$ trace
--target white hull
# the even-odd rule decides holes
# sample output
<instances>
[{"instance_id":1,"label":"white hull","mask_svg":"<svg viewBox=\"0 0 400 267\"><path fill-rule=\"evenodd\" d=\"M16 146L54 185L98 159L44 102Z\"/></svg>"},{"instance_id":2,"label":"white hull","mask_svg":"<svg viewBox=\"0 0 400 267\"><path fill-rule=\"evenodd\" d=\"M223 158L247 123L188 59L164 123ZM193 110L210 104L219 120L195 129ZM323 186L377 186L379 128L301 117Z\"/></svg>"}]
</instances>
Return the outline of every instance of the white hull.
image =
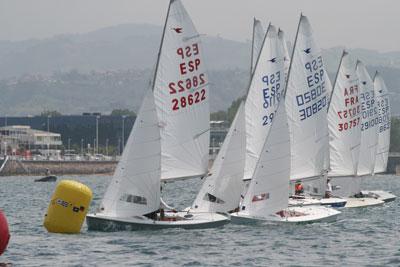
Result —
<instances>
[{"instance_id":1,"label":"white hull","mask_svg":"<svg viewBox=\"0 0 400 267\"><path fill-rule=\"evenodd\" d=\"M331 197L333 198L324 198L320 199L311 197L306 197L302 198L289 198L289 207L297 207L315 205L319 205L337 208L341 207L345 207L347 201L346 199Z\"/></svg>"},{"instance_id":2,"label":"white hull","mask_svg":"<svg viewBox=\"0 0 400 267\"><path fill-rule=\"evenodd\" d=\"M385 202L381 200L378 199L365 197L366 198L358 198L350 197L352 198L347 198L347 203L345 207L348 208L358 208L375 206L379 206L384 204Z\"/></svg>"},{"instance_id":3,"label":"white hull","mask_svg":"<svg viewBox=\"0 0 400 267\"><path fill-rule=\"evenodd\" d=\"M334 209L328 208L321 206L307 206L305 207L293 207L287 208L280 212L276 214L271 215L267 217L261 217L249 215L243 212L233 213L231 215L231 219L232 223L245 224L253 224L265 222L290 223L305 223L324 222L328 222L335 221L337 217L341 212Z\"/></svg>"},{"instance_id":4,"label":"white hull","mask_svg":"<svg viewBox=\"0 0 400 267\"><path fill-rule=\"evenodd\" d=\"M215 213L194 213L180 212L174 213L170 212L166 213L164 220L156 220L150 219L144 216L137 216L129 218L120 218L99 214L88 214L86 218L88 230L99 231L124 231L147 230L156 230L168 228L198 229L219 227L229 223L229 216Z\"/></svg>"},{"instance_id":5,"label":"white hull","mask_svg":"<svg viewBox=\"0 0 400 267\"><path fill-rule=\"evenodd\" d=\"M390 202L395 200L397 196L393 194L390 192L380 190L368 191L365 190L361 191L363 195L381 200L385 202Z\"/></svg>"}]
</instances>

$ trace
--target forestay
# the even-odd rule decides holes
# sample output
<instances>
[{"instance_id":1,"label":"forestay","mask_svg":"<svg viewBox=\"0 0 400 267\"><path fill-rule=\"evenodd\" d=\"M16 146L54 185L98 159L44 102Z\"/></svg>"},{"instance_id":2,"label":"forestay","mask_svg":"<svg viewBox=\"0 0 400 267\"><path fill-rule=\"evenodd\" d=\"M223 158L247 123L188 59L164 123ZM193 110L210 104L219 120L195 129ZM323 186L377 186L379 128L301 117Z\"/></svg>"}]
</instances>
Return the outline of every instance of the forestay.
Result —
<instances>
[{"instance_id":1,"label":"forestay","mask_svg":"<svg viewBox=\"0 0 400 267\"><path fill-rule=\"evenodd\" d=\"M376 95L374 92L374 87L373 82L365 66L361 61L357 61L356 69L359 80L360 101L362 118L361 121L361 136L359 157L358 164L357 175L372 175L374 172L376 154L378 138L377 128L378 129L377 103Z\"/></svg>"},{"instance_id":2,"label":"forestay","mask_svg":"<svg viewBox=\"0 0 400 267\"><path fill-rule=\"evenodd\" d=\"M160 201L160 179L161 173L160 169L161 163L161 147L159 129L153 94L151 90L148 89L144 99L122 155L122 157L117 166L113 177L107 189L100 206L100 213L115 217L123 218L128 217L147 214L159 209Z\"/></svg>"},{"instance_id":3,"label":"forestay","mask_svg":"<svg viewBox=\"0 0 400 267\"><path fill-rule=\"evenodd\" d=\"M328 119L330 139L330 163L331 169L328 176L351 176L357 174L358 159L360 149L361 127L361 106L359 100L359 80L356 73L355 64L347 52L343 52L333 91L328 114Z\"/></svg>"},{"instance_id":4,"label":"forestay","mask_svg":"<svg viewBox=\"0 0 400 267\"><path fill-rule=\"evenodd\" d=\"M374 78L374 88L377 100L376 105L378 113L378 141L376 158L375 165L375 173L386 172L389 150L390 144L390 134L391 120L390 107L389 94L383 79L381 75L377 72Z\"/></svg>"},{"instance_id":5,"label":"forestay","mask_svg":"<svg viewBox=\"0 0 400 267\"><path fill-rule=\"evenodd\" d=\"M291 152L292 156L291 167L291 180L320 176L328 167L328 145L327 110L330 87L331 87L323 61L320 49L315 42L312 29L307 18L302 15L299 24L293 52L289 74L285 100L291 139Z\"/></svg>"},{"instance_id":6,"label":"forestay","mask_svg":"<svg viewBox=\"0 0 400 267\"><path fill-rule=\"evenodd\" d=\"M252 41L251 62L251 70L250 74L251 76L253 72L262 48L265 35L265 32L261 22L255 18L254 17L253 26L253 36Z\"/></svg>"},{"instance_id":7,"label":"forestay","mask_svg":"<svg viewBox=\"0 0 400 267\"><path fill-rule=\"evenodd\" d=\"M261 154L256 166L253 177L250 183L249 189L244 198L243 203L241 208L241 212L251 215L263 217L267 217L283 209L288 207L288 197L289 191L288 186L290 171L290 139L284 102L278 107L276 116L272 124L271 129L265 143L263 145Z\"/></svg>"},{"instance_id":8,"label":"forestay","mask_svg":"<svg viewBox=\"0 0 400 267\"><path fill-rule=\"evenodd\" d=\"M245 128L244 101L240 105L236 115L222 146L207 177L192 206L193 211L206 212L227 212L233 210L239 206L240 196L243 186L242 179L244 170L245 152Z\"/></svg>"},{"instance_id":9,"label":"forestay","mask_svg":"<svg viewBox=\"0 0 400 267\"><path fill-rule=\"evenodd\" d=\"M283 94L285 83L283 53L283 49L277 35L277 29L273 26L269 24L264 40L260 54L251 79L245 104L246 130L246 155L244 179L251 179L257 161L269 130L278 104Z\"/></svg>"},{"instance_id":10,"label":"forestay","mask_svg":"<svg viewBox=\"0 0 400 267\"><path fill-rule=\"evenodd\" d=\"M179 0L171 0L164 30L154 82L154 90L155 100L161 131L162 157L161 161L162 167L162 180L201 176L207 172L208 162L209 136L209 97L208 82L200 36L197 32L187 12Z\"/></svg>"}]
</instances>

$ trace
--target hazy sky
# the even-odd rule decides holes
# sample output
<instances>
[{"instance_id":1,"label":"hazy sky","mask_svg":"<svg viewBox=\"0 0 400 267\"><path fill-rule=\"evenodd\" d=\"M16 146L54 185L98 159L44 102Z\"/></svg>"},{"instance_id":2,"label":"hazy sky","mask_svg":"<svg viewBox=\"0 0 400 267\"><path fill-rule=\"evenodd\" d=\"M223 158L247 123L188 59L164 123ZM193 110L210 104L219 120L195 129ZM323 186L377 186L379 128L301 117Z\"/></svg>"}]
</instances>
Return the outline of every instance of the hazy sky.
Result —
<instances>
[{"instance_id":1,"label":"hazy sky","mask_svg":"<svg viewBox=\"0 0 400 267\"><path fill-rule=\"evenodd\" d=\"M212 35L220 34L224 38L243 41L251 38L252 20L254 16L262 20L265 25L269 22L281 27L286 31L288 40L292 41L295 33L300 11L309 17L321 47L326 48L339 45L345 45L350 48L359 47L385 51L400 50L400 0L394 0L182 0L191 16L199 32ZM158 25L163 25L169 0L0 0L0 40L19 40L31 38L41 38L50 37L57 34L86 32L109 26L126 23L148 23Z\"/></svg>"}]
</instances>

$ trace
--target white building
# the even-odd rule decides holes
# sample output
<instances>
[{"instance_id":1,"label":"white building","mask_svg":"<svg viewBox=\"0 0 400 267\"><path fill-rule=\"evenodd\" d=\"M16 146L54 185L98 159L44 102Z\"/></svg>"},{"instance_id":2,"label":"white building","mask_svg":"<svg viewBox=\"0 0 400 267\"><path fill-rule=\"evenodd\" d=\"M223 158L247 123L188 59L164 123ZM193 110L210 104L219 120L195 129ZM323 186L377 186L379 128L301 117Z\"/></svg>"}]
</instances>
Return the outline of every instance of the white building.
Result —
<instances>
[{"instance_id":1,"label":"white building","mask_svg":"<svg viewBox=\"0 0 400 267\"><path fill-rule=\"evenodd\" d=\"M0 127L0 136L1 154L22 155L29 157L33 154L41 155L47 158L51 157L56 158L60 157L62 143L60 134L33 129L29 126L19 125Z\"/></svg>"}]
</instances>

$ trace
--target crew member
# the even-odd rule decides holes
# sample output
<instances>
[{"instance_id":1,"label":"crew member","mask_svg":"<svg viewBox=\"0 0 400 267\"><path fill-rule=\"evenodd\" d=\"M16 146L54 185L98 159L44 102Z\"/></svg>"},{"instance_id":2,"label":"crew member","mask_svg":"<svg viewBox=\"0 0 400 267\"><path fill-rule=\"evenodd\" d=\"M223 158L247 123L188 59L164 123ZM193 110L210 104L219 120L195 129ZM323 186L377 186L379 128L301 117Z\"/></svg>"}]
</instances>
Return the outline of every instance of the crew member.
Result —
<instances>
[{"instance_id":1,"label":"crew member","mask_svg":"<svg viewBox=\"0 0 400 267\"><path fill-rule=\"evenodd\" d=\"M302 195L304 193L304 189L302 183L299 181L297 181L295 185L295 195Z\"/></svg>"},{"instance_id":2,"label":"crew member","mask_svg":"<svg viewBox=\"0 0 400 267\"><path fill-rule=\"evenodd\" d=\"M325 194L325 198L331 198L332 196L332 186L330 182L330 178L328 178L327 181Z\"/></svg>"}]
</instances>

